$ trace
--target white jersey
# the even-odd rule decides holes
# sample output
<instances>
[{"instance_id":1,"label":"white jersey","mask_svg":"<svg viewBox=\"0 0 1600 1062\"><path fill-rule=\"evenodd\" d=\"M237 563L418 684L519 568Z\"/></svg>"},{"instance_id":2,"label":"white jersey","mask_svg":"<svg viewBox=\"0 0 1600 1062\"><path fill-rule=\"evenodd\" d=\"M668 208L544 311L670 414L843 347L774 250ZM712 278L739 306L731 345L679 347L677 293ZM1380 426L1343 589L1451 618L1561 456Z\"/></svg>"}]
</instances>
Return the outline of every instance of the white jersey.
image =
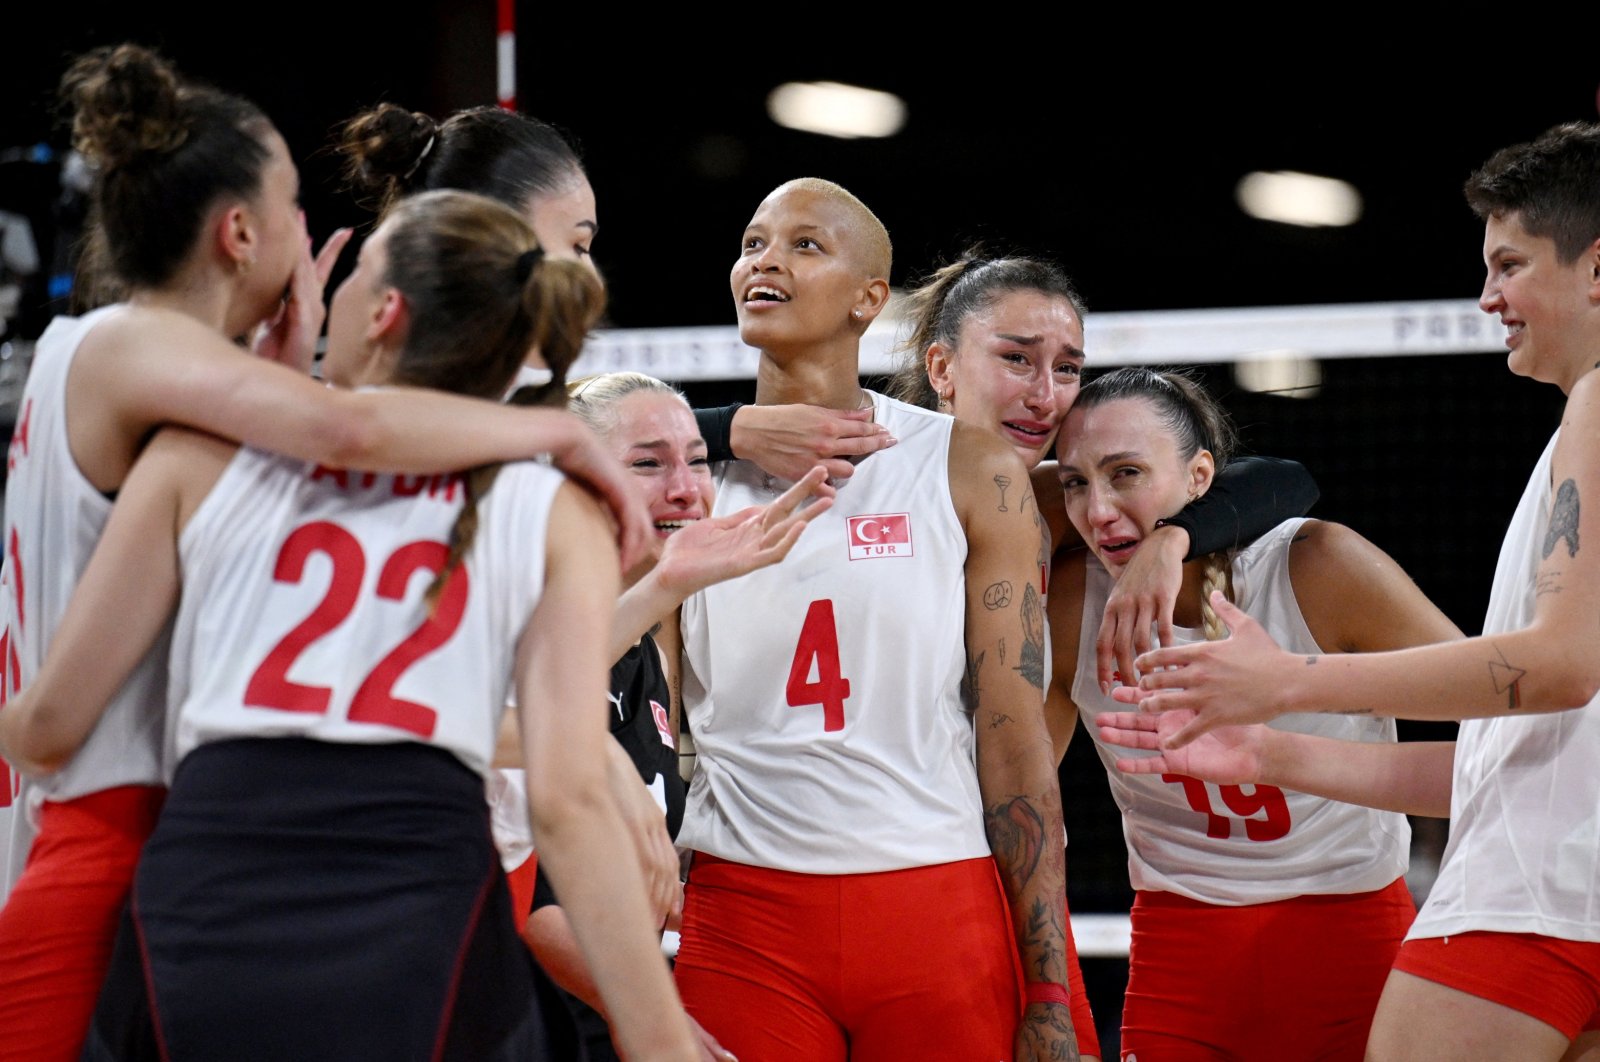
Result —
<instances>
[{"instance_id":1,"label":"white jersey","mask_svg":"<svg viewBox=\"0 0 1600 1062\"><path fill-rule=\"evenodd\" d=\"M861 461L829 510L811 523L783 563L710 588L688 600L683 610L685 668L683 694L698 755L678 844L744 864L809 873L863 873L930 865L989 855L976 774L974 732L958 691L965 663L966 538L951 500L947 467L952 419L874 394L875 418L898 439L898 445ZM788 487L747 462L726 462L716 468L718 515L770 502Z\"/></svg>"},{"instance_id":2,"label":"white jersey","mask_svg":"<svg viewBox=\"0 0 1600 1062\"><path fill-rule=\"evenodd\" d=\"M1131 884L1137 889L1167 891L1208 903L1237 905L1276 901L1300 895L1357 893L1383 888L1405 873L1411 832L1405 816L1268 786L1221 786L1178 775L1133 775L1116 770L1115 759L1148 754L1102 744L1095 721L1101 713L1128 709L1099 693L1094 642L1113 581L1093 556L1087 559L1083 620L1072 694L1108 773L1111 791L1122 813ZM1236 554L1233 566L1234 597L1240 608L1259 622L1286 651L1306 655L1322 653L1305 622L1293 591L1289 569L1290 543L1304 520L1288 520ZM1348 740L1395 741L1394 721L1362 715L1286 714L1270 724L1276 729ZM1203 631L1174 628L1177 645L1205 640Z\"/></svg>"},{"instance_id":3,"label":"white jersey","mask_svg":"<svg viewBox=\"0 0 1600 1062\"><path fill-rule=\"evenodd\" d=\"M1600 705L1593 701L1579 710L1466 720L1460 726L1454 763L1450 837L1439 875L1409 937L1428 938L1470 931L1529 933L1577 941L1600 942L1600 768ZM1557 438L1553 437L1536 466L1511 521L1499 557L1484 627L1484 635L1515 631L1531 626L1535 612L1537 570L1544 552L1552 508L1551 464Z\"/></svg>"},{"instance_id":4,"label":"white jersey","mask_svg":"<svg viewBox=\"0 0 1600 1062\"><path fill-rule=\"evenodd\" d=\"M293 736L348 743L423 742L447 749L480 774L487 770L508 693L517 640L541 594L548 511L562 476L531 462L506 465L479 506L479 527L464 565L452 576L430 617L423 596L442 566L465 492L460 476L401 476L339 471L242 448L185 528L179 543L185 586L174 630L170 677L174 762L202 743L232 738Z\"/></svg>"},{"instance_id":5,"label":"white jersey","mask_svg":"<svg viewBox=\"0 0 1600 1062\"><path fill-rule=\"evenodd\" d=\"M79 318L57 317L39 338L8 455L4 537L6 561L7 680L14 689L37 672L73 592L110 516L112 502L87 480L72 457L67 431L67 380L79 345L92 328L122 308L112 305ZM162 785L160 739L165 697L165 634L113 699L83 747L63 769L42 780L23 782L13 816L6 888L20 874L36 827L36 811L41 800L68 800L121 785Z\"/></svg>"}]
</instances>

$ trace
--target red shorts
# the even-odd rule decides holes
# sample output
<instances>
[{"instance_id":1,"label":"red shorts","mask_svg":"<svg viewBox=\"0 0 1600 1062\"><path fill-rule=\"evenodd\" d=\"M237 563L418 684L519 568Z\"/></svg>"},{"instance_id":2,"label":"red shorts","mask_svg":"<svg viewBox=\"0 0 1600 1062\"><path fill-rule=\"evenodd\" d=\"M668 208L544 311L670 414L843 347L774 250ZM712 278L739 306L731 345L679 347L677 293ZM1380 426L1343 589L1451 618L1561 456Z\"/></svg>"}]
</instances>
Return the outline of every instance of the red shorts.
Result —
<instances>
[{"instance_id":1,"label":"red shorts","mask_svg":"<svg viewBox=\"0 0 1600 1062\"><path fill-rule=\"evenodd\" d=\"M113 943L143 843L153 829L166 789L126 785L63 802L44 802L40 814L40 827L22 874L0 914L0 1041L8 1057L35 1059L77 1059L108 967Z\"/></svg>"},{"instance_id":2,"label":"red shorts","mask_svg":"<svg viewBox=\"0 0 1600 1062\"><path fill-rule=\"evenodd\" d=\"M535 852L516 868L506 874L511 897L513 919L520 935L531 915L537 876L537 853Z\"/></svg>"},{"instance_id":3,"label":"red shorts","mask_svg":"<svg viewBox=\"0 0 1600 1062\"><path fill-rule=\"evenodd\" d=\"M912 1058L942 1058L996 1062L1011 1059L1021 1007L1020 976L1008 911L991 857L912 869L856 875L813 875L751 867L696 853L687 887L676 978L687 1010L729 1050L742 1059L781 1059L791 1062L897 1062Z\"/></svg>"},{"instance_id":4,"label":"red shorts","mask_svg":"<svg viewBox=\"0 0 1600 1062\"><path fill-rule=\"evenodd\" d=\"M1574 941L1530 934L1491 932L1470 932L1435 938L1406 940L1394 964L1394 969L1515 1009L1553 1027L1572 1040L1587 1031L1600 1030L1600 943Z\"/></svg>"},{"instance_id":5,"label":"red shorts","mask_svg":"<svg viewBox=\"0 0 1600 1062\"><path fill-rule=\"evenodd\" d=\"M1400 944L1416 912L1403 879L1383 889L1360 894L1308 895L1281 901L1239 906L1212 905L1164 892L1140 891L1131 914L1130 973L1123 1018L1122 1053L1144 1062L1284 1062L1362 1059L1374 1011Z\"/></svg>"}]
</instances>

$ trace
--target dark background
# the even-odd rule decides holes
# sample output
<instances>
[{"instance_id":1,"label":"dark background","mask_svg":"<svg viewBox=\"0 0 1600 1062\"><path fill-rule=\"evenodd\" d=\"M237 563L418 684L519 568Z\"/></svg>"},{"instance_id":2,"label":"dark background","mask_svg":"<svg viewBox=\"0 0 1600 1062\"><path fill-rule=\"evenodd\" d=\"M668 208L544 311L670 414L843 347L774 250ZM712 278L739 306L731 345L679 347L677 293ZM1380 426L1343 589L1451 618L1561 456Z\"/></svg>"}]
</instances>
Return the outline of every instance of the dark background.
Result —
<instances>
[{"instance_id":1,"label":"dark background","mask_svg":"<svg viewBox=\"0 0 1600 1062\"><path fill-rule=\"evenodd\" d=\"M881 213L895 239L899 285L976 241L1055 257L1078 279L1093 311L1458 298L1478 293L1482 229L1460 200L1461 181L1495 149L1567 120L1595 120L1600 74L1593 17L1576 7L1531 9L1456 4L1235 9L1179 21L1130 4L1124 14L966 7L936 18L909 7L896 16L784 4L684 11L669 21L581 4L535 5L519 4L519 99L523 109L567 129L581 142L601 209L597 258L612 287L612 322L621 327L730 323L726 277L744 221L765 192L782 180L811 173L843 182ZM1236 391L1228 366L1204 370L1257 451L1300 459L1323 486L1317 515L1348 522L1391 553L1469 634L1479 628L1499 539L1530 466L1558 421L1560 395L1509 375L1497 354L1328 361L1320 395L1304 400ZM330 127L362 106L386 99L439 116L454 107L494 102L493 2L380 6L294 3L228 10L169 4L72 4L13 11L0 31L0 148L63 139L51 118L52 89L71 52L128 38L158 46L186 72L255 99L275 119L303 166L306 206L316 235L366 218L338 189L326 147ZM1129 899L1118 819L1087 741L1080 736L1063 769L1075 911L1124 910ZM766 93L785 80L838 80L895 92L908 102L909 124L892 139L844 141L780 129L765 116ZM1361 190L1366 212L1351 228L1304 230L1246 218L1232 200L1237 179L1253 169L1294 169L1343 178ZM56 178L52 165L0 164L0 208L28 213L46 238ZM1102 1022L1115 1023L1118 971L1094 972ZM703 403L749 397L746 382L691 387Z\"/></svg>"}]
</instances>

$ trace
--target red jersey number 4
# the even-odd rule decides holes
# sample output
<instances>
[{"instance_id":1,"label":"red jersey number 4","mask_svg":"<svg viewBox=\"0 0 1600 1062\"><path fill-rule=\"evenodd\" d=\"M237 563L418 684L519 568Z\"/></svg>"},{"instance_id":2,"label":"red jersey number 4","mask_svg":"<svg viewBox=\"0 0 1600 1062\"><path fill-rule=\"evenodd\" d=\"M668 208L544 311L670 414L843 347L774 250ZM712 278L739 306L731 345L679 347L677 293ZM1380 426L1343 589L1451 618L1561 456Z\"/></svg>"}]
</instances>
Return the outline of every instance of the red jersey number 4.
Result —
<instances>
[{"instance_id":1,"label":"red jersey number 4","mask_svg":"<svg viewBox=\"0 0 1600 1062\"><path fill-rule=\"evenodd\" d=\"M850 694L850 681L842 676L838 638L832 599L821 599L810 603L799 637L786 686L786 697L789 707L801 707L819 704L823 707L824 730L829 733L844 728L844 703Z\"/></svg>"}]
</instances>

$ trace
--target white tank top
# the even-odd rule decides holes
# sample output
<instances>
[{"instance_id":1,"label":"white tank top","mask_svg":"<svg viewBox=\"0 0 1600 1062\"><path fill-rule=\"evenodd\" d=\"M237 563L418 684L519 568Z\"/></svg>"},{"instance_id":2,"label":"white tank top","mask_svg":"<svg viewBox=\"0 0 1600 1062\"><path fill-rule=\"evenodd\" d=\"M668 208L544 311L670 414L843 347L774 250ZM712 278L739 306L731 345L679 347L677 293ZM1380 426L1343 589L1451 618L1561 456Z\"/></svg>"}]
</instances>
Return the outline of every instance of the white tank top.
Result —
<instances>
[{"instance_id":1,"label":"white tank top","mask_svg":"<svg viewBox=\"0 0 1600 1062\"><path fill-rule=\"evenodd\" d=\"M424 742L449 750L476 772L488 770L500 715L507 702L516 642L541 594L548 511L562 476L531 462L505 465L479 508L480 524L463 568L454 574L430 619L422 598L441 565L465 493L459 476L399 476L339 471L242 448L186 527L179 542L185 587L174 630L170 677L175 762L201 743L239 737L293 736L348 743Z\"/></svg>"},{"instance_id":2,"label":"white tank top","mask_svg":"<svg viewBox=\"0 0 1600 1062\"><path fill-rule=\"evenodd\" d=\"M1600 943L1600 710L1593 701L1582 709L1462 721L1454 763L1450 838L1438 877L1409 937L1428 938L1475 930L1533 934ZM1511 521L1500 553L1484 627L1485 635L1515 631L1531 625L1535 615L1536 579L1552 506L1551 464L1557 440L1553 436L1534 470Z\"/></svg>"},{"instance_id":3,"label":"white tank top","mask_svg":"<svg viewBox=\"0 0 1600 1062\"><path fill-rule=\"evenodd\" d=\"M1274 901L1305 894L1357 893L1383 888L1405 873L1411 832L1404 816L1267 786L1221 786L1175 775L1130 775L1115 769L1115 758L1146 755L1138 751L1106 748L1094 723L1101 712L1128 710L1099 692L1094 644L1113 580L1092 555L1087 564L1082 630L1072 694L1108 773L1111 791L1122 813L1131 884L1137 889L1167 891L1208 903L1238 905ZM1293 518L1238 552L1233 563L1234 598L1286 651L1306 655L1322 653L1305 622L1293 592L1289 569L1290 543L1304 521ZM1359 741L1395 741L1394 721L1366 716L1306 713L1284 715L1269 725L1282 730ZM1205 640L1203 631L1175 628L1177 645Z\"/></svg>"},{"instance_id":4,"label":"white tank top","mask_svg":"<svg viewBox=\"0 0 1600 1062\"><path fill-rule=\"evenodd\" d=\"M57 317L39 338L9 452L5 500L6 612L8 628L7 679L14 687L36 674L73 591L108 520L112 503L84 477L72 456L67 431L67 380L78 347L91 328L123 308L111 305L79 318ZM165 634L114 698L82 748L63 769L37 782L23 782L13 818L7 885L20 873L35 830L38 803L44 799L64 801L121 785L162 785L160 742L165 697L164 666L167 639Z\"/></svg>"},{"instance_id":5,"label":"white tank top","mask_svg":"<svg viewBox=\"0 0 1600 1062\"><path fill-rule=\"evenodd\" d=\"M973 728L958 695L965 657L965 534L953 507L947 474L952 419L874 394L875 419L899 439L898 445L861 461L830 509L809 526L784 562L696 594L683 607L685 669L683 691L698 758L678 844L745 864L809 873L865 873L988 856L977 779ZM770 502L787 487L748 462L726 462L716 468L718 515Z\"/></svg>"}]
</instances>

